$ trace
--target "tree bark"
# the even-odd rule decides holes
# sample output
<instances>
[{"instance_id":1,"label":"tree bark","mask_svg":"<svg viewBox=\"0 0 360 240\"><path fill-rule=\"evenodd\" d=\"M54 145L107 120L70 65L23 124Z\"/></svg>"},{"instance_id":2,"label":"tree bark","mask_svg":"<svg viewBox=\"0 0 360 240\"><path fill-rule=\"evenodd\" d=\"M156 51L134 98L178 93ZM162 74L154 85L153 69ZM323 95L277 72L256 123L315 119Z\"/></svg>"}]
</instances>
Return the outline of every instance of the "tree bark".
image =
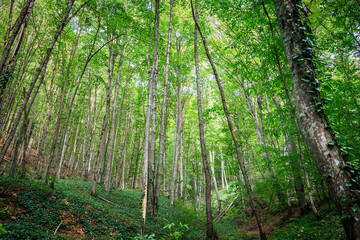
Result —
<instances>
[{"instance_id":1,"label":"tree bark","mask_svg":"<svg viewBox=\"0 0 360 240\"><path fill-rule=\"evenodd\" d=\"M302 8L300 2L296 0L287 1L281 0L274 0L279 27L283 38L286 54L289 63L294 84L294 96L297 103L297 111L299 118L300 127L307 145L320 170L324 177L340 216L342 216L342 221L347 239L360 239L360 198L358 192L360 189L359 184L353 181L355 179L350 170L351 166L347 164L346 159L342 154L322 107L322 101L319 90L318 81L316 77L317 68L313 60L313 48L308 39L312 32L302 17L298 7Z\"/></svg>"}]
</instances>

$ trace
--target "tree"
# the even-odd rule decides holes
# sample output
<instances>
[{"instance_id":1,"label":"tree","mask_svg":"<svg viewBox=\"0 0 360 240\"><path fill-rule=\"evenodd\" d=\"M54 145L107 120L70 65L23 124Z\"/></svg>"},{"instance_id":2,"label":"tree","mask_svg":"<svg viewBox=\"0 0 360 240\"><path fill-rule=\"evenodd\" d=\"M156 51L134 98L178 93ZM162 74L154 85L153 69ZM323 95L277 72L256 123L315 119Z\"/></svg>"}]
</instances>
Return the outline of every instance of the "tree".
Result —
<instances>
[{"instance_id":1,"label":"tree","mask_svg":"<svg viewBox=\"0 0 360 240\"><path fill-rule=\"evenodd\" d=\"M205 178L205 191L206 213L206 217L207 215L206 222L207 228L206 235L206 239L219 239L213 225L212 213L211 204L211 179L209 165L207 157L206 143L205 141L204 126L202 113L201 92L200 76L199 67L197 39L197 30L198 26L195 24L194 35L194 43L195 65L196 78L197 94L197 98L198 118L200 139L201 153L202 164L204 172ZM197 25L198 15L197 8L197 4L195 1L195 14L194 12L193 5L191 1L192 6L193 16L195 22Z\"/></svg>"},{"instance_id":2,"label":"tree","mask_svg":"<svg viewBox=\"0 0 360 240\"><path fill-rule=\"evenodd\" d=\"M221 95L221 99L224 111L232 137L235 146L237 159L242 173L244 178L247 190L249 194L251 203L252 211L254 212L257 222L261 239L263 240L267 239L256 205L255 201L249 181L247 171L242 161L238 142L235 133L232 121L230 115L228 111L224 93L219 77L217 73L216 68L213 62L207 46L206 40L200 29L197 19L194 12L194 8L191 0L191 4L193 17L196 27L199 32L201 36L206 53L207 56L213 71L213 73Z\"/></svg>"},{"instance_id":3,"label":"tree","mask_svg":"<svg viewBox=\"0 0 360 240\"><path fill-rule=\"evenodd\" d=\"M325 113L323 109L323 100L320 95L318 75L311 38L312 34L307 24L306 20L307 9L297 0L290 1L274 0L277 17L279 26L283 39L287 57L289 63L294 84L294 95L297 105L297 113L299 117L300 127L304 136L305 141L323 176L337 208L339 216L342 216L342 222L348 239L360 239L360 214L359 195L357 191L360 190L359 185L353 182L355 178L354 174L350 171L351 166L347 163L346 158L342 153L339 145L329 124Z\"/></svg>"}]
</instances>

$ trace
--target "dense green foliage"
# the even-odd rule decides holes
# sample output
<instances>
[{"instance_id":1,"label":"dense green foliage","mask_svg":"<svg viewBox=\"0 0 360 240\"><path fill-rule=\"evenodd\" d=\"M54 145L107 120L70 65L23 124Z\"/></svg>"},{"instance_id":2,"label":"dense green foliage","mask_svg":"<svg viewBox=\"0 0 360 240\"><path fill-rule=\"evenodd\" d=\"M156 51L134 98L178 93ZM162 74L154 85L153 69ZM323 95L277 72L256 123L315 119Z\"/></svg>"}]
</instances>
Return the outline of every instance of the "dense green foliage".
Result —
<instances>
[{"instance_id":1,"label":"dense green foliage","mask_svg":"<svg viewBox=\"0 0 360 240\"><path fill-rule=\"evenodd\" d=\"M4 239L108 239L131 239L139 236L142 227L141 210L141 192L130 190L114 190L111 194L107 194L101 186L98 194L117 205L110 204L98 198L90 196L91 185L85 182L64 180L59 180L56 184L56 190L51 189L40 181L33 181L3 178L0 181L1 191L0 205L2 209L0 213L1 222L8 233L0 233L0 237ZM144 229L145 234L150 235L154 234L156 239L163 237L167 239L176 232L181 235L183 239L198 239L202 238L203 225L201 220L190 210L180 206L176 207L170 206L165 198L161 198L162 207L157 220L148 222ZM60 226L55 236L53 232Z\"/></svg>"},{"instance_id":2,"label":"dense green foliage","mask_svg":"<svg viewBox=\"0 0 360 240\"><path fill-rule=\"evenodd\" d=\"M66 238L67 232L74 232L83 238L140 238L142 197L144 169L144 143L149 91L154 47L154 0L76 0L70 13L74 15L64 27L49 56L49 61L43 69L39 68L49 48L61 19L71 1L65 0L52 1L36 0L22 38L17 36L10 52L16 57L11 71L6 68L0 75L0 89L5 91L0 97L0 144L2 152L6 141L12 137L0 163L1 174L33 180L17 180L5 177L0 181L1 194L0 217L0 237L16 239L25 238ZM264 226L273 239L341 239L344 234L340 231L339 222L342 216L335 217L333 203L319 166L319 161L311 155L302 130L297 128L298 120L292 74L278 23L275 6L273 0L198 0L199 25L203 32L223 86L230 116L240 145L241 159L237 159L235 146L223 111L223 107L212 69L199 39L200 76L205 134L208 156L212 156L212 207L214 218L238 196L234 204L215 225L221 238L230 239L251 239L257 236L254 219L244 177L240 172L239 161L244 163L261 217L266 223L269 215L274 217L273 224ZM159 203L159 215L154 219L149 219L143 227L147 236L171 238L202 239L205 229L204 196L205 182L200 146L194 62L194 24L189 0L173 0L174 7L169 64L169 83L167 97L164 162L158 176L162 197ZM339 146L347 163L342 167L351 173L352 181L344 184L359 196L360 168L360 43L359 32L360 6L356 0L301 0L298 5L302 21L307 24L303 41L309 44L310 59L316 69L316 91L321 93L314 107L327 117L323 128L333 130L334 140L322 144L329 146ZM151 127L155 135L155 147L151 155L155 157L154 170L158 162L163 91L165 82L166 53L170 14L170 1L160 0L160 9L158 82L155 91L156 98L155 119ZM3 57L8 39L5 35L9 28L10 33L27 1L0 1L0 52ZM300 187L307 203L306 216L282 215L290 209L298 212ZM171 181L175 173L175 208L168 203ZM117 205L112 205L90 195L91 182L98 184L96 193ZM324 219L317 221L310 213L310 197ZM111 176L111 190L106 192L103 187L107 175ZM55 184L55 191L42 183L41 179ZM114 106L117 81L120 89ZM23 104L27 91L31 99ZM34 82L34 77L39 69L41 73ZM299 60L303 60L301 56L290 56ZM325 202L329 202L329 209L324 208ZM52 234L59 225L58 234ZM86 4L75 14L82 3ZM1 232L3 226L9 233ZM8 58L4 66L10 65ZM353 212L360 212L355 206Z\"/></svg>"}]
</instances>

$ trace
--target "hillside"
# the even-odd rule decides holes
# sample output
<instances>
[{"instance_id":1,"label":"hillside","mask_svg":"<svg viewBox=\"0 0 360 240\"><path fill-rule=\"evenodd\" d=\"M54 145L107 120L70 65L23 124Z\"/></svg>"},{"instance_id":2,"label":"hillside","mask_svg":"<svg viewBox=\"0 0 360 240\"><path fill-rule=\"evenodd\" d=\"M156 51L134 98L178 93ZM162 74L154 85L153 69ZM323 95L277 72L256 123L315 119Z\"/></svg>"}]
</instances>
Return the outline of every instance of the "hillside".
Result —
<instances>
[{"instance_id":1,"label":"hillside","mask_svg":"<svg viewBox=\"0 0 360 240\"><path fill-rule=\"evenodd\" d=\"M148 220L145 227L142 223L141 214L141 202L142 196L141 191L112 189L111 193L106 193L101 185L97 197L90 196L91 183L67 180L58 180L55 185L55 190L51 189L41 181L33 181L1 177L0 182L0 222L8 233L0 232L0 239L204 239L205 224L192 209L183 206L180 202L175 206L169 206L167 198L161 198L159 216L155 220ZM336 214L325 207L321 208L324 218L318 223L311 213L301 217L287 216L288 210L278 211L267 208L262 210L266 217L264 221L267 232L271 234L269 239L344 239L344 234ZM258 235L255 220L240 212L239 206L234 206L217 226L220 239L257 239Z\"/></svg>"},{"instance_id":2,"label":"hillside","mask_svg":"<svg viewBox=\"0 0 360 240\"><path fill-rule=\"evenodd\" d=\"M99 197L90 197L91 184L86 182L80 182L65 180L59 180L53 190L40 181L33 181L3 178L0 181L0 221L9 233L0 233L0 238L5 239L138 239L142 228L145 235L152 236L156 239L170 239L172 234L177 234L185 239L201 239L203 235L203 222L188 210L184 208L170 206L165 199L161 199L161 208L156 222L149 220L146 225L142 227L141 212L141 192L129 190L112 190L111 194L107 194L103 191L103 187L99 187ZM107 199L109 203L99 198Z\"/></svg>"}]
</instances>

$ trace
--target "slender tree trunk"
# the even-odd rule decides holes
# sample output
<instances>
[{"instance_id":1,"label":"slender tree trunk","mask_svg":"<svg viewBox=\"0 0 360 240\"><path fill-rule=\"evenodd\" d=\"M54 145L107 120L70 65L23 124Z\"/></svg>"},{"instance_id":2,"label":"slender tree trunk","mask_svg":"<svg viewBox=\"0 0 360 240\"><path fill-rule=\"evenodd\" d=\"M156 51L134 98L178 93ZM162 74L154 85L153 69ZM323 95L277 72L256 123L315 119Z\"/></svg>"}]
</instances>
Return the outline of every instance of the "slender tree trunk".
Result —
<instances>
[{"instance_id":1,"label":"slender tree trunk","mask_svg":"<svg viewBox=\"0 0 360 240\"><path fill-rule=\"evenodd\" d=\"M149 77L148 84L148 97L146 115L145 122L144 145L143 149L144 153L143 157L143 161L142 168L143 166L142 179L142 189L144 193L144 195L142 203L142 217L144 221L144 225L146 221L147 208L148 192L148 178L149 172L148 174L149 166L149 139L151 123L151 107L153 83L152 78L153 78L152 74L152 70L150 69L151 59L151 49L150 45L151 39L151 29L152 21L150 21L149 41L149 45L148 68ZM151 11L152 9L152 2L151 4ZM145 115L145 111L144 109L144 113Z\"/></svg>"},{"instance_id":2,"label":"slender tree trunk","mask_svg":"<svg viewBox=\"0 0 360 240\"><path fill-rule=\"evenodd\" d=\"M97 158L95 162L94 174L93 179L93 184L91 194L92 196L96 196L96 187L97 183L101 177L101 175L103 172L105 162L106 152L106 146L108 127L109 118L110 114L111 94L111 88L113 76L114 65L115 61L114 56L114 52L113 45L110 45L109 49L108 68L108 82L106 94L106 109L103 121L101 134L98 153L97 154ZM110 34L110 41L113 40L113 36L114 35Z\"/></svg>"},{"instance_id":3,"label":"slender tree trunk","mask_svg":"<svg viewBox=\"0 0 360 240\"><path fill-rule=\"evenodd\" d=\"M77 149L78 137L80 126L80 124L78 124L76 132L74 138L74 142L71 154L70 155L69 160L68 169L66 173L66 176L70 177L73 171L73 168L76 156Z\"/></svg>"},{"instance_id":4,"label":"slender tree trunk","mask_svg":"<svg viewBox=\"0 0 360 240\"><path fill-rule=\"evenodd\" d=\"M219 194L217 183L215 172L215 168L214 167L215 163L214 158L215 158L214 154L214 150L211 152L210 150L210 158L211 170L213 178L214 185L215 189L216 196L218 203L218 215L221 211L221 200Z\"/></svg>"},{"instance_id":5,"label":"slender tree trunk","mask_svg":"<svg viewBox=\"0 0 360 240\"><path fill-rule=\"evenodd\" d=\"M88 181L89 172L90 172L91 163L90 161L91 147L93 140L94 133L95 129L95 127L94 127L96 122L95 117L96 119L96 113L97 93L97 89L95 88L93 109L92 120L89 119L89 135L86 146L85 147L85 165L83 171L84 171L82 177L84 181ZM91 91L91 89L88 90Z\"/></svg>"},{"instance_id":6,"label":"slender tree trunk","mask_svg":"<svg viewBox=\"0 0 360 240\"><path fill-rule=\"evenodd\" d=\"M125 189L125 177L126 159L127 147L128 135L131 123L130 121L131 107L130 105L130 109L129 109L127 114L126 115L124 124L125 128L124 145L122 152L122 156L120 168L121 169L120 176L120 187L121 189Z\"/></svg>"},{"instance_id":7,"label":"slender tree trunk","mask_svg":"<svg viewBox=\"0 0 360 240\"><path fill-rule=\"evenodd\" d=\"M12 15L13 13L15 0L11 0L9 14L7 29L4 39L4 49L7 46L11 30L12 26L11 27L12 23Z\"/></svg>"},{"instance_id":8,"label":"slender tree trunk","mask_svg":"<svg viewBox=\"0 0 360 240\"><path fill-rule=\"evenodd\" d=\"M204 168L205 180L205 192L206 214L206 223L207 227L206 234L206 239L212 240L215 239L219 239L213 225L213 221L211 205L211 179L207 157L204 126L202 112L201 89L200 79L199 62L198 57L197 34L197 30L195 25L194 34L194 48L196 77L197 95L197 103L198 113L199 129L200 137L201 155L202 163ZM197 6L196 6L196 13L193 12L194 21L198 22L197 21L198 17Z\"/></svg>"},{"instance_id":9,"label":"slender tree trunk","mask_svg":"<svg viewBox=\"0 0 360 240\"><path fill-rule=\"evenodd\" d=\"M294 185L297 198L299 202L300 210L300 214L303 215L305 214L307 210L307 206L302 178L300 172L300 164L299 164L297 159L296 158L297 152L295 139L291 137L288 136L285 131L285 124L283 120L281 120L281 126L283 130L286 144L286 149L287 153L286 154L290 157L289 161L291 166L294 177ZM281 110L281 106L274 95L272 93L272 98L274 103L276 107L279 111Z\"/></svg>"},{"instance_id":10,"label":"slender tree trunk","mask_svg":"<svg viewBox=\"0 0 360 240\"><path fill-rule=\"evenodd\" d=\"M184 169L183 158L183 132L184 116L184 111L182 108L181 114L181 118L180 125L181 123L179 146L179 176L180 194L180 198L183 198L184 180L183 169Z\"/></svg>"},{"instance_id":11,"label":"slender tree trunk","mask_svg":"<svg viewBox=\"0 0 360 240\"><path fill-rule=\"evenodd\" d=\"M110 190L111 180L112 170L113 160L112 162L114 148L113 147L115 134L116 120L116 112L118 100L120 82L121 76L121 72L123 60L124 49L123 47L120 59L119 64L117 79L115 87L115 91L113 105L112 109L113 109L112 113L111 122L111 127L109 139L109 146L108 153L107 166L105 178L105 191L109 192Z\"/></svg>"},{"instance_id":12,"label":"slender tree trunk","mask_svg":"<svg viewBox=\"0 0 360 240\"><path fill-rule=\"evenodd\" d=\"M180 138L180 131L181 127L180 125L181 105L181 86L180 84L178 85L177 98L177 99L176 122L174 132L174 145L173 156L172 171L172 175L170 187L170 204L172 205L174 204L175 194L175 187L177 175L178 163L179 144Z\"/></svg>"},{"instance_id":13,"label":"slender tree trunk","mask_svg":"<svg viewBox=\"0 0 360 240\"><path fill-rule=\"evenodd\" d=\"M161 178L160 176L164 153L164 148L166 129L166 123L167 101L167 96L169 76L169 67L170 59L171 41L172 25L173 17L173 0L170 0L170 16L168 32L167 44L166 59L165 72L165 76L163 92L163 97L161 113L161 125L160 130L159 147L159 151L156 172L156 180L154 198L154 216L156 216L158 211L159 206L160 182Z\"/></svg>"},{"instance_id":14,"label":"slender tree trunk","mask_svg":"<svg viewBox=\"0 0 360 240\"><path fill-rule=\"evenodd\" d=\"M211 66L213 70L213 73L217 83L221 96L223 108L234 143L236 151L237 158L241 171L243 175L246 187L249 194L251 205L253 211L258 224L259 229L260 237L263 240L267 239L256 205L256 204L248 177L247 171L241 159L241 155L237 138L236 137L235 132L232 121L229 114L225 98L225 95L218 75L216 69L215 65L211 57L209 50L207 46L206 40L202 33L197 20L197 17L195 17L194 8L191 0L191 4L193 17L196 27L199 32L201 36L206 53Z\"/></svg>"},{"instance_id":15,"label":"slender tree trunk","mask_svg":"<svg viewBox=\"0 0 360 240\"><path fill-rule=\"evenodd\" d=\"M312 156L316 161L319 168L324 177L340 216L342 216L342 221L347 239L360 239L360 205L358 192L360 189L360 185L352 180L355 179L345 158L342 154L322 107L320 94L316 74L317 69L313 59L313 50L312 46L309 42L307 34L311 35L311 31L299 10L300 2L296 0L289 1L279 0L274 0L279 27L283 38L286 53L290 67L294 85L294 96L297 103L297 110L300 126L306 143Z\"/></svg>"},{"instance_id":16,"label":"slender tree trunk","mask_svg":"<svg viewBox=\"0 0 360 240\"><path fill-rule=\"evenodd\" d=\"M87 116L86 116L84 132L83 144L82 163L82 167L81 178L84 178L85 172L88 165L87 159L86 157L87 141L87 134L89 129L91 114L91 68L89 65L88 76L89 83L88 86L88 103Z\"/></svg>"},{"instance_id":17,"label":"slender tree trunk","mask_svg":"<svg viewBox=\"0 0 360 240\"><path fill-rule=\"evenodd\" d=\"M54 163L55 157L55 152L59 135L63 106L64 106L65 96L68 78L65 78L64 82L62 83L61 94L60 104L59 106L57 120L55 126L53 137L48 160L44 174L45 182L48 183L48 178L50 177L53 163Z\"/></svg>"}]
</instances>

